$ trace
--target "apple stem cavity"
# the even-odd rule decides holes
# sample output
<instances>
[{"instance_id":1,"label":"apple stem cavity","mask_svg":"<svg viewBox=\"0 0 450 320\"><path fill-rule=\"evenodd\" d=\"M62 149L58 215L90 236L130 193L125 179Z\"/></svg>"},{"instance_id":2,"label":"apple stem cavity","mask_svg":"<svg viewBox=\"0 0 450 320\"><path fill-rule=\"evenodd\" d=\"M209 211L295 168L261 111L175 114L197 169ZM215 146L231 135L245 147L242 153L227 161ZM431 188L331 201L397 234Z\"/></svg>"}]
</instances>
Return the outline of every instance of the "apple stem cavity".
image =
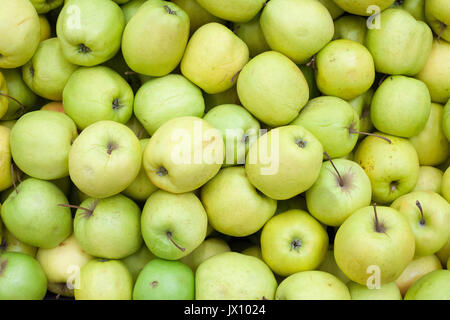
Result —
<instances>
[{"instance_id":1,"label":"apple stem cavity","mask_svg":"<svg viewBox=\"0 0 450 320\"><path fill-rule=\"evenodd\" d=\"M186 249L182 247L177 244L174 240L172 234L172 232L168 231L167 230L166 234L168 238L175 246L176 247L181 251L184 252L185 250Z\"/></svg>"},{"instance_id":2,"label":"apple stem cavity","mask_svg":"<svg viewBox=\"0 0 450 320\"><path fill-rule=\"evenodd\" d=\"M167 13L171 14L172 15L176 15L176 11L171 9L168 5L165 5L164 7Z\"/></svg>"},{"instance_id":3,"label":"apple stem cavity","mask_svg":"<svg viewBox=\"0 0 450 320\"><path fill-rule=\"evenodd\" d=\"M331 158L327 152L324 152L324 154L328 159L332 166L336 172L338 176L338 178L339 186L342 187L344 186L344 181L342 177L337 169L334 164Z\"/></svg>"},{"instance_id":4,"label":"apple stem cavity","mask_svg":"<svg viewBox=\"0 0 450 320\"><path fill-rule=\"evenodd\" d=\"M359 134L376 137L382 139L386 141L390 144L392 144L392 141L386 137L382 136L377 134L364 132L358 131L355 128L355 123L352 123L350 127L349 128L349 133L352 134Z\"/></svg>"},{"instance_id":5,"label":"apple stem cavity","mask_svg":"<svg viewBox=\"0 0 450 320\"><path fill-rule=\"evenodd\" d=\"M1 92L0 91L0 96L3 96L14 101L15 102L19 105L23 113L24 111L25 113L25 107L20 101L13 97L8 95Z\"/></svg>"},{"instance_id":6,"label":"apple stem cavity","mask_svg":"<svg viewBox=\"0 0 450 320\"><path fill-rule=\"evenodd\" d=\"M117 97L116 99L114 99L112 103L113 109L113 110L117 110L123 107L122 106L120 103L120 101Z\"/></svg>"},{"instance_id":7,"label":"apple stem cavity","mask_svg":"<svg viewBox=\"0 0 450 320\"><path fill-rule=\"evenodd\" d=\"M373 204L375 220L375 231L379 233L383 233L385 232L385 228L383 224L384 223L379 223L379 222L376 209L376 203L374 202Z\"/></svg>"},{"instance_id":8,"label":"apple stem cavity","mask_svg":"<svg viewBox=\"0 0 450 320\"><path fill-rule=\"evenodd\" d=\"M421 219L419 223L423 226L426 223L424 218L423 209L419 201L420 200L416 200L416 205L419 209L421 215Z\"/></svg>"}]
</instances>

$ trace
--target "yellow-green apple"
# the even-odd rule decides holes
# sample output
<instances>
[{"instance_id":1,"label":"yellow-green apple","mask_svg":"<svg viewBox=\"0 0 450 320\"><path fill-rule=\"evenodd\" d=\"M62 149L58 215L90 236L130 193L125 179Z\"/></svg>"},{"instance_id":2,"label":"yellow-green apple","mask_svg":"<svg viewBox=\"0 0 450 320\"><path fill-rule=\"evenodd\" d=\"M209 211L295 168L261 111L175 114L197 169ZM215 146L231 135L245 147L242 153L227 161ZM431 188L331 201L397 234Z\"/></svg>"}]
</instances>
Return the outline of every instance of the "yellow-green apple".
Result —
<instances>
[{"instance_id":1,"label":"yellow-green apple","mask_svg":"<svg viewBox=\"0 0 450 320\"><path fill-rule=\"evenodd\" d=\"M346 39L358 42L361 44L364 44L367 30L366 20L362 17L354 15L345 15L334 21L334 26L335 30L334 34L333 39Z\"/></svg>"},{"instance_id":2,"label":"yellow-green apple","mask_svg":"<svg viewBox=\"0 0 450 320\"><path fill-rule=\"evenodd\" d=\"M247 176L249 180L256 188L269 197L276 200L283 200L291 198L309 189L314 183L319 175L323 157L323 147L317 138L311 133L303 127L296 125L290 125L288 126L278 127L259 137L249 150L247 155L245 167Z\"/></svg>"},{"instance_id":3,"label":"yellow-green apple","mask_svg":"<svg viewBox=\"0 0 450 320\"><path fill-rule=\"evenodd\" d=\"M408 264L412 261L415 250L415 243L414 234L406 218L395 209L388 207L378 207L374 205L357 210L341 225L336 234L334 242L334 252L337 265L351 280L360 284L376 287L393 281L399 277Z\"/></svg>"},{"instance_id":4,"label":"yellow-green apple","mask_svg":"<svg viewBox=\"0 0 450 320\"><path fill-rule=\"evenodd\" d=\"M205 239L207 227L207 215L201 202L194 193L173 194L162 190L158 190L151 195L146 202L142 211L141 224L142 235L147 246L152 253L158 257L169 260L177 260L189 254L197 248Z\"/></svg>"},{"instance_id":5,"label":"yellow-green apple","mask_svg":"<svg viewBox=\"0 0 450 320\"><path fill-rule=\"evenodd\" d=\"M142 85L136 94L134 105L134 114L150 135L153 135L159 127L171 119L179 117L188 116L203 117L205 105L201 90L186 78L181 75L175 74L171 74L161 77L152 79Z\"/></svg>"},{"instance_id":6,"label":"yellow-green apple","mask_svg":"<svg viewBox=\"0 0 450 320\"><path fill-rule=\"evenodd\" d=\"M11 168L11 162L10 139L10 134L11 130L7 127L0 125L0 191L3 191L7 189L12 185Z\"/></svg>"},{"instance_id":7,"label":"yellow-green apple","mask_svg":"<svg viewBox=\"0 0 450 320\"><path fill-rule=\"evenodd\" d=\"M445 106L444 108L444 112L442 120L442 128L446 137L449 142L450 140L450 98L449 100Z\"/></svg>"},{"instance_id":8,"label":"yellow-green apple","mask_svg":"<svg viewBox=\"0 0 450 320\"><path fill-rule=\"evenodd\" d=\"M337 5L334 1L335 0L319 0L328 10L333 19L333 20L344 14L345 11Z\"/></svg>"},{"instance_id":9,"label":"yellow-green apple","mask_svg":"<svg viewBox=\"0 0 450 320\"><path fill-rule=\"evenodd\" d=\"M427 0L425 3L425 19L432 29L437 34L439 38L445 39L446 41L450 41L450 3L445 0Z\"/></svg>"},{"instance_id":10,"label":"yellow-green apple","mask_svg":"<svg viewBox=\"0 0 450 320\"><path fill-rule=\"evenodd\" d=\"M277 205L276 201L259 192L250 182L247 177L244 166L223 168L215 177L202 187L201 194L201 200L204 206L208 216L208 221L214 229L224 234L236 237L243 237L248 236L256 232L263 227L266 222L274 215Z\"/></svg>"},{"instance_id":11,"label":"yellow-green apple","mask_svg":"<svg viewBox=\"0 0 450 320\"><path fill-rule=\"evenodd\" d=\"M21 117L14 126L11 131L10 141L11 153L15 163L26 174L35 178L49 180L61 178L67 176L69 172L68 163L69 152L71 148L72 141L78 136L76 126L70 117L62 113L50 111L44 111L40 110L27 113Z\"/></svg>"},{"instance_id":12,"label":"yellow-green apple","mask_svg":"<svg viewBox=\"0 0 450 320\"><path fill-rule=\"evenodd\" d=\"M295 119L301 109L305 106L308 101L309 95L309 88L306 80L298 66L281 53L273 51L267 51L255 57L247 63L240 73L238 78L237 87L238 96L243 106L258 119L271 126L278 126L285 125Z\"/></svg>"},{"instance_id":13,"label":"yellow-green apple","mask_svg":"<svg viewBox=\"0 0 450 320\"><path fill-rule=\"evenodd\" d=\"M197 3L213 15L218 17L222 19L234 22L247 22L251 20L263 7L266 1L264 0L196 0Z\"/></svg>"},{"instance_id":14,"label":"yellow-green apple","mask_svg":"<svg viewBox=\"0 0 450 320\"><path fill-rule=\"evenodd\" d=\"M263 52L271 50L265 39L261 29L260 23L260 16L258 13L251 21L243 23L235 23L233 27L236 35L240 38L248 45L250 57L254 57Z\"/></svg>"},{"instance_id":15,"label":"yellow-green apple","mask_svg":"<svg viewBox=\"0 0 450 320\"><path fill-rule=\"evenodd\" d=\"M149 251L149 250L145 244L143 244L139 250L133 254L129 256L122 259L121 261L125 264L129 271L132 276L134 282L135 282L140 272L146 264L150 261L156 257Z\"/></svg>"},{"instance_id":16,"label":"yellow-green apple","mask_svg":"<svg viewBox=\"0 0 450 320\"><path fill-rule=\"evenodd\" d=\"M352 14L363 16L369 16L373 14L372 7L376 7L378 13L385 9L389 7L393 4L395 0L358 0L360 1L352 0L334 0L336 4L344 10Z\"/></svg>"},{"instance_id":17,"label":"yellow-green apple","mask_svg":"<svg viewBox=\"0 0 450 320\"><path fill-rule=\"evenodd\" d=\"M132 116L128 122L127 121L126 126L130 128L136 135L139 140L140 138L140 140L149 138L150 136L148 133L139 121L133 114Z\"/></svg>"},{"instance_id":18,"label":"yellow-green apple","mask_svg":"<svg viewBox=\"0 0 450 320\"><path fill-rule=\"evenodd\" d=\"M58 101L62 100L62 94L68 80L72 74L78 67L78 66L71 63L64 57L58 38L51 38L40 43L33 57L28 63L23 66L22 70L23 78L28 87L33 90L36 94L47 99Z\"/></svg>"},{"instance_id":19,"label":"yellow-green apple","mask_svg":"<svg viewBox=\"0 0 450 320\"><path fill-rule=\"evenodd\" d=\"M110 120L122 123L128 122L132 115L134 98L132 89L128 83L117 73L108 67L102 66L97 66L90 68L81 68L74 72L68 80L63 92L63 99L64 109L67 115L71 117L80 129L84 129L94 123L103 120Z\"/></svg>"},{"instance_id":20,"label":"yellow-green apple","mask_svg":"<svg viewBox=\"0 0 450 320\"><path fill-rule=\"evenodd\" d=\"M169 261L161 259L154 259L147 263L140 273L134 286L133 293L133 300L194 300L195 293L194 286L194 273L188 266L179 261Z\"/></svg>"},{"instance_id":21,"label":"yellow-green apple","mask_svg":"<svg viewBox=\"0 0 450 320\"><path fill-rule=\"evenodd\" d=\"M132 0L130 1L129 1L125 4L121 6L121 8L123 12L125 20L125 23L126 25L137 12L140 8L147 0Z\"/></svg>"},{"instance_id":22,"label":"yellow-green apple","mask_svg":"<svg viewBox=\"0 0 450 320\"><path fill-rule=\"evenodd\" d=\"M419 173L419 161L417 153L411 142L406 139L389 135L378 133L379 137L375 136L368 136L360 143L355 152L354 159L364 170L370 179L372 187L372 196L374 201L385 204L390 203L400 196L405 194L413 190L417 182Z\"/></svg>"},{"instance_id":23,"label":"yellow-green apple","mask_svg":"<svg viewBox=\"0 0 450 320\"><path fill-rule=\"evenodd\" d=\"M441 193L445 199L449 202L450 202L450 167L448 167L444 173L443 178L442 176Z\"/></svg>"},{"instance_id":24,"label":"yellow-green apple","mask_svg":"<svg viewBox=\"0 0 450 320\"><path fill-rule=\"evenodd\" d=\"M58 112L65 113L64 111L64 107L62 102L57 102L53 101L55 102L50 102L41 107L40 111L41 110L53 111Z\"/></svg>"},{"instance_id":25,"label":"yellow-green apple","mask_svg":"<svg viewBox=\"0 0 450 320\"><path fill-rule=\"evenodd\" d=\"M206 260L197 268L195 276L195 300L270 300L274 299L277 286L277 282L274 275L268 266L261 260L255 257L235 252L226 252L214 256Z\"/></svg>"},{"instance_id":26,"label":"yellow-green apple","mask_svg":"<svg viewBox=\"0 0 450 320\"><path fill-rule=\"evenodd\" d=\"M28 178L18 185L15 191L11 193L3 204L1 211L1 217L4 224L9 231L19 240L30 245L46 249L55 247L69 236L72 232L72 217L70 209L58 205L67 203L67 198L57 186L50 182L32 178Z\"/></svg>"},{"instance_id":27,"label":"yellow-green apple","mask_svg":"<svg viewBox=\"0 0 450 320\"><path fill-rule=\"evenodd\" d=\"M218 254L231 251L229 245L223 240L219 238L208 238L201 243L195 250L188 255L179 260L188 266L195 272L198 267L201 263L209 258Z\"/></svg>"},{"instance_id":28,"label":"yellow-green apple","mask_svg":"<svg viewBox=\"0 0 450 320\"><path fill-rule=\"evenodd\" d=\"M317 86L315 75L315 70L312 63L306 63L308 64L299 65L299 67L303 74L307 82L309 90L309 99L312 99L317 97L321 95L321 93L319 90Z\"/></svg>"},{"instance_id":29,"label":"yellow-green apple","mask_svg":"<svg viewBox=\"0 0 450 320\"><path fill-rule=\"evenodd\" d=\"M442 122L444 114L444 109L441 104L431 103L431 111L425 126L420 132L410 138L410 140L416 150L419 157L419 161L421 165L428 165L433 166L438 165L444 162L449 158L450 152L450 143L443 131Z\"/></svg>"},{"instance_id":30,"label":"yellow-green apple","mask_svg":"<svg viewBox=\"0 0 450 320\"><path fill-rule=\"evenodd\" d=\"M209 94L219 93L228 90L236 83L237 75L239 72L249 60L249 50L244 41L223 25L215 22L211 22L202 26L193 34L188 43L180 65L182 74L187 78Z\"/></svg>"},{"instance_id":31,"label":"yellow-green apple","mask_svg":"<svg viewBox=\"0 0 450 320\"><path fill-rule=\"evenodd\" d=\"M332 274L344 283L348 283L350 280L341 270L336 263L334 255L334 251L333 248L329 248L322 262L318 268L315 270L322 271Z\"/></svg>"},{"instance_id":32,"label":"yellow-green apple","mask_svg":"<svg viewBox=\"0 0 450 320\"><path fill-rule=\"evenodd\" d=\"M261 249L258 245L253 245L241 251L241 253L247 255L256 257L262 260L263 260Z\"/></svg>"},{"instance_id":33,"label":"yellow-green apple","mask_svg":"<svg viewBox=\"0 0 450 320\"><path fill-rule=\"evenodd\" d=\"M106 0L90 1L92 0L71 0L65 4L58 17L56 27L56 33L61 45L61 48L66 59L72 63L83 66L94 66L113 58L120 48L122 34L124 29L125 21L123 13L120 7L112 1Z\"/></svg>"},{"instance_id":34,"label":"yellow-green apple","mask_svg":"<svg viewBox=\"0 0 450 320\"><path fill-rule=\"evenodd\" d=\"M262 230L261 237L261 248L263 259L276 274L283 276L288 276L298 272L316 269L320 265L324 258L328 248L328 237L327 233L317 220L316 220L305 211L294 209L277 215L270 219L265 225Z\"/></svg>"},{"instance_id":35,"label":"yellow-green apple","mask_svg":"<svg viewBox=\"0 0 450 320\"><path fill-rule=\"evenodd\" d=\"M398 6L403 9L407 11L412 15L413 15L416 20L425 21L425 0L399 0L401 1L396 1L395 6Z\"/></svg>"},{"instance_id":36,"label":"yellow-green apple","mask_svg":"<svg viewBox=\"0 0 450 320\"><path fill-rule=\"evenodd\" d=\"M363 94L349 101L348 101L358 114L360 121L359 130L363 133L368 133L373 132L373 124L371 120L370 113L370 109L374 91L373 89L370 89ZM365 135L363 134L359 136L360 139Z\"/></svg>"},{"instance_id":37,"label":"yellow-green apple","mask_svg":"<svg viewBox=\"0 0 450 320\"><path fill-rule=\"evenodd\" d=\"M42 300L47 292L47 280L44 272L39 262L35 259L23 253L11 252L0 255L0 300Z\"/></svg>"},{"instance_id":38,"label":"yellow-green apple","mask_svg":"<svg viewBox=\"0 0 450 320\"><path fill-rule=\"evenodd\" d=\"M76 300L132 300L133 280L125 264L119 260L92 259L81 268L79 275L79 285L74 287L74 295Z\"/></svg>"},{"instance_id":39,"label":"yellow-green apple","mask_svg":"<svg viewBox=\"0 0 450 320\"><path fill-rule=\"evenodd\" d=\"M0 13L0 34L2 34L0 41L0 68L16 68L22 66L32 57L40 42L40 26L39 17L35 9L29 0L0 0L0 6L2 9Z\"/></svg>"},{"instance_id":40,"label":"yellow-green apple","mask_svg":"<svg viewBox=\"0 0 450 320\"><path fill-rule=\"evenodd\" d=\"M54 9L63 5L64 0L30 0L30 1L33 5L38 13L40 14L44 14Z\"/></svg>"},{"instance_id":41,"label":"yellow-green apple","mask_svg":"<svg viewBox=\"0 0 450 320\"><path fill-rule=\"evenodd\" d=\"M427 274L422 277L411 286L408 290L404 298L406 300L450 300L450 270L436 270Z\"/></svg>"},{"instance_id":42,"label":"yellow-green apple","mask_svg":"<svg viewBox=\"0 0 450 320\"><path fill-rule=\"evenodd\" d=\"M211 22L224 23L223 20L215 16L205 9L195 0L172 0L172 2L176 4L188 14L190 22L190 34L193 34L197 29L203 25Z\"/></svg>"},{"instance_id":43,"label":"yellow-green apple","mask_svg":"<svg viewBox=\"0 0 450 320\"><path fill-rule=\"evenodd\" d=\"M419 177L416 185L413 191L432 191L441 194L441 187L443 176L443 172L439 169L434 167L428 166L420 166L419 173Z\"/></svg>"},{"instance_id":44,"label":"yellow-green apple","mask_svg":"<svg viewBox=\"0 0 450 320\"><path fill-rule=\"evenodd\" d=\"M382 285L378 288L370 288L366 285L362 285L358 283L352 281L347 284L351 296L351 300L402 300L402 297L400 291L395 282L390 282Z\"/></svg>"},{"instance_id":45,"label":"yellow-green apple","mask_svg":"<svg viewBox=\"0 0 450 320\"><path fill-rule=\"evenodd\" d=\"M150 139L144 151L143 158L143 162L145 170L150 179L155 186L164 190L174 193L181 193L196 190L217 174L223 162L224 146L223 139L220 131L201 118L189 116L170 119L158 129Z\"/></svg>"},{"instance_id":46,"label":"yellow-green apple","mask_svg":"<svg viewBox=\"0 0 450 320\"><path fill-rule=\"evenodd\" d=\"M260 20L261 27L265 38L271 49L282 53L298 64L302 64L306 62L332 39L334 32L333 20L327 8L320 2L316 0L278 0L268 2L262 12Z\"/></svg>"},{"instance_id":47,"label":"yellow-green apple","mask_svg":"<svg viewBox=\"0 0 450 320\"><path fill-rule=\"evenodd\" d=\"M38 248L27 244L19 240L10 232L4 227L3 234L0 231L0 253L13 252L17 252L25 254L35 258Z\"/></svg>"},{"instance_id":48,"label":"yellow-green apple","mask_svg":"<svg viewBox=\"0 0 450 320\"><path fill-rule=\"evenodd\" d=\"M210 111L213 107L224 104L233 104L240 105L239 96L238 98L237 90L236 86L234 86L229 89L225 91L219 93L213 94L204 93L205 107L205 111Z\"/></svg>"},{"instance_id":49,"label":"yellow-green apple","mask_svg":"<svg viewBox=\"0 0 450 320\"><path fill-rule=\"evenodd\" d=\"M277 289L275 299L278 300L350 300L351 298L349 290L343 282L333 275L326 272L315 270L298 272L289 276L280 283Z\"/></svg>"}]
</instances>

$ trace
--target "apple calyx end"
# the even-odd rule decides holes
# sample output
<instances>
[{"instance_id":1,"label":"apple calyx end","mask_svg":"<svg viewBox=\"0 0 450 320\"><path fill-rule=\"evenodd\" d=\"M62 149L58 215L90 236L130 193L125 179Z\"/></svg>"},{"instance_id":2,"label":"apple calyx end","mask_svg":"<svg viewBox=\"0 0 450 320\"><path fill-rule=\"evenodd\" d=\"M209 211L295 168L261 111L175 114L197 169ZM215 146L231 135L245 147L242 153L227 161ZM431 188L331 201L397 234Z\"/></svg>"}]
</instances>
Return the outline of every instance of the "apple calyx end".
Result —
<instances>
[{"instance_id":1,"label":"apple calyx end","mask_svg":"<svg viewBox=\"0 0 450 320\"><path fill-rule=\"evenodd\" d=\"M290 251L294 250L298 252L302 245L302 243L300 239L295 238L295 239L292 240L290 244Z\"/></svg>"},{"instance_id":2,"label":"apple calyx end","mask_svg":"<svg viewBox=\"0 0 450 320\"><path fill-rule=\"evenodd\" d=\"M156 172L157 175L161 177L168 175L168 171L165 167L161 166Z\"/></svg>"},{"instance_id":3,"label":"apple calyx end","mask_svg":"<svg viewBox=\"0 0 450 320\"><path fill-rule=\"evenodd\" d=\"M84 44L83 43L78 45L78 52L81 53L86 54L91 52L92 50Z\"/></svg>"},{"instance_id":4,"label":"apple calyx end","mask_svg":"<svg viewBox=\"0 0 450 320\"><path fill-rule=\"evenodd\" d=\"M156 288L158 286L159 282L155 280L156 281L151 282L151 286L152 288Z\"/></svg>"},{"instance_id":5,"label":"apple calyx end","mask_svg":"<svg viewBox=\"0 0 450 320\"><path fill-rule=\"evenodd\" d=\"M307 142L301 138L298 139L294 142L296 143L298 147L303 148L305 148L307 144Z\"/></svg>"},{"instance_id":6,"label":"apple calyx end","mask_svg":"<svg viewBox=\"0 0 450 320\"><path fill-rule=\"evenodd\" d=\"M107 145L107 154L110 155L112 154L112 150L113 152L116 148L117 150L117 147L113 142L109 142Z\"/></svg>"}]
</instances>

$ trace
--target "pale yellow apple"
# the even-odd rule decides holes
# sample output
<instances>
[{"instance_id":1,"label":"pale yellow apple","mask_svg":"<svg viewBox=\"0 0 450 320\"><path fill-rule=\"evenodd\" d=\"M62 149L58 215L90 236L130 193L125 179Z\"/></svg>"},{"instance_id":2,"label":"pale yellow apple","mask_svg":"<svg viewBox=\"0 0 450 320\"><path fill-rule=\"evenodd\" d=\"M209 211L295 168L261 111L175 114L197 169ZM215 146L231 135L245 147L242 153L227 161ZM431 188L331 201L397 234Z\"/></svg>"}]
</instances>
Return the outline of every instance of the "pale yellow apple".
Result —
<instances>
[{"instance_id":1,"label":"pale yellow apple","mask_svg":"<svg viewBox=\"0 0 450 320\"><path fill-rule=\"evenodd\" d=\"M195 272L197 268L201 263L209 258L218 254L231 251L227 243L223 240L216 238L210 238L205 240L192 252L188 255L180 259L180 261L187 265Z\"/></svg>"},{"instance_id":2,"label":"pale yellow apple","mask_svg":"<svg viewBox=\"0 0 450 320\"><path fill-rule=\"evenodd\" d=\"M441 185L443 176L443 172L439 169L431 166L421 166L419 170L419 177L416 185L413 191L433 191L437 193L441 193Z\"/></svg>"}]
</instances>

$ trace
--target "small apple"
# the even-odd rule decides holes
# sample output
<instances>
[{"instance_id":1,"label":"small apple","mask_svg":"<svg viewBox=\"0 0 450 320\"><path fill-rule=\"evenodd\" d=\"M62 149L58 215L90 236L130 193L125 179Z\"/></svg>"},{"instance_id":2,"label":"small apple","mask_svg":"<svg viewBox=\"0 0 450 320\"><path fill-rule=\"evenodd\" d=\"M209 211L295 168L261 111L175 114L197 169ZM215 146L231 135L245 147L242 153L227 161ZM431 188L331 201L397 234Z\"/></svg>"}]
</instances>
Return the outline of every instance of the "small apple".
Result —
<instances>
[{"instance_id":1,"label":"small apple","mask_svg":"<svg viewBox=\"0 0 450 320\"><path fill-rule=\"evenodd\" d=\"M450 270L436 270L427 274L422 277L411 286L408 290L404 298L406 300L450 300Z\"/></svg>"},{"instance_id":2,"label":"small apple","mask_svg":"<svg viewBox=\"0 0 450 320\"><path fill-rule=\"evenodd\" d=\"M425 17L427 22L439 38L445 39L446 41L450 41L450 4L445 0L427 0L425 3Z\"/></svg>"},{"instance_id":3,"label":"small apple","mask_svg":"<svg viewBox=\"0 0 450 320\"><path fill-rule=\"evenodd\" d=\"M389 7L393 4L395 0L361 0L357 1L353 0L334 0L335 3L344 10L351 14L363 16L369 16L373 14L371 7L377 7L377 13Z\"/></svg>"},{"instance_id":4,"label":"small apple","mask_svg":"<svg viewBox=\"0 0 450 320\"><path fill-rule=\"evenodd\" d=\"M144 243L139 250L133 254L122 259L121 261L125 264L129 271L132 276L134 282L135 282L139 274L145 265L150 261L154 259L155 259L155 257L148 249Z\"/></svg>"},{"instance_id":5,"label":"small apple","mask_svg":"<svg viewBox=\"0 0 450 320\"><path fill-rule=\"evenodd\" d=\"M443 176L443 172L437 168L429 166L420 166L419 173L419 177L416 185L413 191L432 191L441 194L441 187Z\"/></svg>"},{"instance_id":6,"label":"small apple","mask_svg":"<svg viewBox=\"0 0 450 320\"><path fill-rule=\"evenodd\" d=\"M225 21L215 16L205 9L195 0L172 0L172 2L176 4L188 14L190 22L190 33L191 35L201 26L211 22L225 23Z\"/></svg>"},{"instance_id":7,"label":"small apple","mask_svg":"<svg viewBox=\"0 0 450 320\"><path fill-rule=\"evenodd\" d=\"M335 31L333 39L346 39L350 40L355 41L361 44L364 44L367 31L367 26L366 21L363 17L352 15L345 15L334 21L334 25Z\"/></svg>"},{"instance_id":8,"label":"small apple","mask_svg":"<svg viewBox=\"0 0 450 320\"><path fill-rule=\"evenodd\" d=\"M242 23L235 23L233 27L236 35L244 41L247 45L249 49L250 57L254 57L263 52L271 50L265 39L261 29L260 22L260 13L253 18L253 19L248 22Z\"/></svg>"},{"instance_id":9,"label":"small apple","mask_svg":"<svg viewBox=\"0 0 450 320\"><path fill-rule=\"evenodd\" d=\"M352 281L347 284L352 300L402 300L402 296L398 287L395 282L390 282L382 285L378 288L370 288L365 285L362 285L358 283Z\"/></svg>"}]
</instances>

